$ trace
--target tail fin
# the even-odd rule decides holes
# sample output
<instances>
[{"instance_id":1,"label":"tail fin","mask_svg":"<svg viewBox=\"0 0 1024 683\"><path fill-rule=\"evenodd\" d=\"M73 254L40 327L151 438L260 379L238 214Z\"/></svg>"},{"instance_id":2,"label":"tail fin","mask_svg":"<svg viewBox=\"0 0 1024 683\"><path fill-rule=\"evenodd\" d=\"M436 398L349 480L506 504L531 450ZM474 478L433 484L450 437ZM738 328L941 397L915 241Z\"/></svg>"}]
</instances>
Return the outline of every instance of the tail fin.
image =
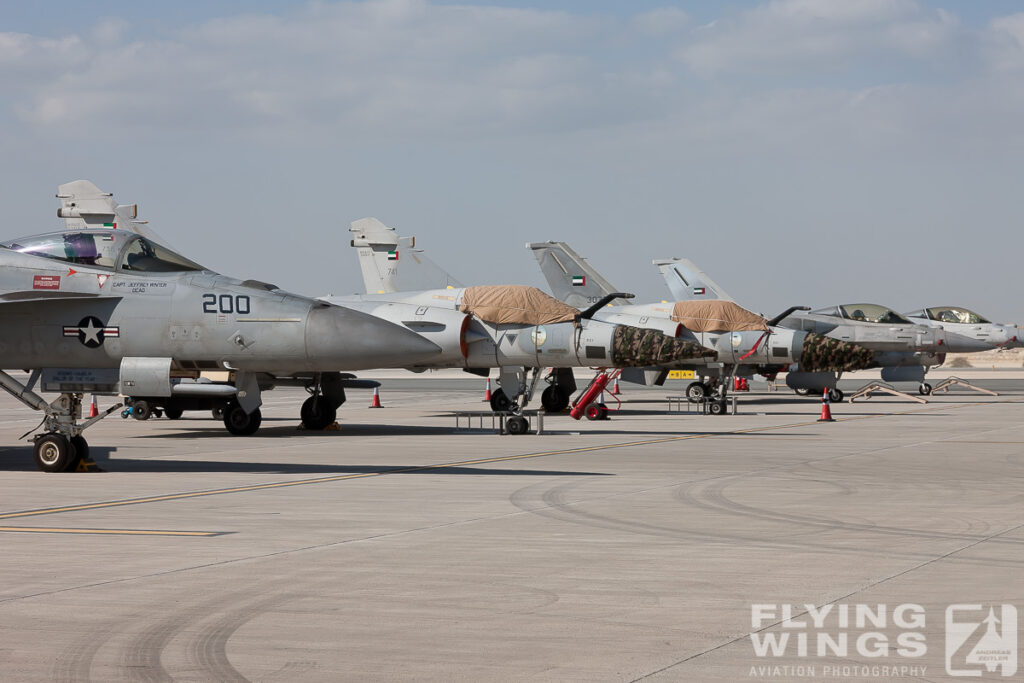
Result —
<instances>
[{"instance_id":1,"label":"tail fin","mask_svg":"<svg viewBox=\"0 0 1024 683\"><path fill-rule=\"evenodd\" d=\"M154 230L148 227L148 221L138 219L138 204L121 205L114 201L112 193L104 192L88 180L78 180L58 186L57 198L62 202L57 215L65 221L65 230L77 230L97 228L109 228L122 229L136 233L170 247L166 240Z\"/></svg>"},{"instance_id":2,"label":"tail fin","mask_svg":"<svg viewBox=\"0 0 1024 683\"><path fill-rule=\"evenodd\" d=\"M350 232L354 233L350 244L357 249L365 287L367 293L385 293L461 287L460 283L423 254L422 250L415 250L415 237L400 237L394 229L388 227L375 218L369 217L351 222Z\"/></svg>"},{"instance_id":3,"label":"tail fin","mask_svg":"<svg viewBox=\"0 0 1024 683\"><path fill-rule=\"evenodd\" d=\"M584 309L606 296L621 291L612 285L603 277L566 243L549 241L540 243L527 243L526 248L531 249L554 296L569 305ZM611 305L622 305L630 302L620 298L612 300Z\"/></svg>"},{"instance_id":4,"label":"tail fin","mask_svg":"<svg viewBox=\"0 0 1024 683\"><path fill-rule=\"evenodd\" d=\"M659 269L674 299L683 301L696 300L718 300L735 301L724 290L690 260L681 258L657 259L652 261Z\"/></svg>"}]
</instances>

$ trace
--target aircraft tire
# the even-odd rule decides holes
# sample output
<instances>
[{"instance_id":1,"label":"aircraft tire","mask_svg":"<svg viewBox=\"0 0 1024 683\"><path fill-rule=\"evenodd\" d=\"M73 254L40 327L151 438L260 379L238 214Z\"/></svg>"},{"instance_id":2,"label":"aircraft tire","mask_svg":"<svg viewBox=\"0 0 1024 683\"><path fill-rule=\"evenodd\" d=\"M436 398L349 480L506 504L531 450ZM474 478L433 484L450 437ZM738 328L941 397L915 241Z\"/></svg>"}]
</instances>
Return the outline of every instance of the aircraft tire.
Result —
<instances>
[{"instance_id":1,"label":"aircraft tire","mask_svg":"<svg viewBox=\"0 0 1024 683\"><path fill-rule=\"evenodd\" d=\"M176 420L180 419L183 415L184 410L176 408L165 408L164 413L167 418L171 420Z\"/></svg>"},{"instance_id":2,"label":"aircraft tire","mask_svg":"<svg viewBox=\"0 0 1024 683\"><path fill-rule=\"evenodd\" d=\"M708 395L708 389L707 385L696 381L689 384L686 389L686 396L690 402L698 402L703 398Z\"/></svg>"},{"instance_id":3,"label":"aircraft tire","mask_svg":"<svg viewBox=\"0 0 1024 683\"><path fill-rule=\"evenodd\" d=\"M529 425L527 420L520 416L514 416L507 420L505 425L507 433L515 435L528 433Z\"/></svg>"},{"instance_id":4,"label":"aircraft tire","mask_svg":"<svg viewBox=\"0 0 1024 683\"><path fill-rule=\"evenodd\" d=\"M149 403L143 400L134 401L132 405L133 409L132 412L132 416L137 420L143 421L148 419L152 416L153 411Z\"/></svg>"},{"instance_id":5,"label":"aircraft tire","mask_svg":"<svg viewBox=\"0 0 1024 683\"><path fill-rule=\"evenodd\" d=\"M310 396L302 405L300 412L302 422L306 429L313 430L321 430L334 423L336 416L336 409L328 404L327 400L321 396Z\"/></svg>"},{"instance_id":6,"label":"aircraft tire","mask_svg":"<svg viewBox=\"0 0 1024 683\"><path fill-rule=\"evenodd\" d=\"M62 472L67 470L69 464L74 458L74 448L67 438L57 433L47 433L37 439L34 445L33 456L37 466L42 472Z\"/></svg>"},{"instance_id":7,"label":"aircraft tire","mask_svg":"<svg viewBox=\"0 0 1024 683\"><path fill-rule=\"evenodd\" d=\"M236 404L232 404L225 408L225 412L223 420L226 428L232 435L239 436L246 436L254 434L258 429L261 423L261 413L259 409L254 410L252 413L246 414L242 408Z\"/></svg>"},{"instance_id":8,"label":"aircraft tire","mask_svg":"<svg viewBox=\"0 0 1024 683\"><path fill-rule=\"evenodd\" d=\"M798 388L794 389L794 391L797 395L804 396L805 396L809 395L810 391L809 389L805 388Z\"/></svg>"},{"instance_id":9,"label":"aircraft tire","mask_svg":"<svg viewBox=\"0 0 1024 683\"><path fill-rule=\"evenodd\" d=\"M562 412L569 406L570 396L563 388L555 383L547 388L542 392L541 399L542 406L546 412L553 413Z\"/></svg>"},{"instance_id":10,"label":"aircraft tire","mask_svg":"<svg viewBox=\"0 0 1024 683\"><path fill-rule=\"evenodd\" d=\"M830 402L834 403L838 403L843 401L845 394L840 390L836 388L829 390L829 398Z\"/></svg>"},{"instance_id":11,"label":"aircraft tire","mask_svg":"<svg viewBox=\"0 0 1024 683\"><path fill-rule=\"evenodd\" d=\"M213 419L218 420L223 420L225 415L225 406L214 408L211 412Z\"/></svg>"},{"instance_id":12,"label":"aircraft tire","mask_svg":"<svg viewBox=\"0 0 1024 683\"><path fill-rule=\"evenodd\" d=\"M511 407L511 401L500 388L492 392L490 403L492 411L497 412L503 412L508 411Z\"/></svg>"},{"instance_id":13,"label":"aircraft tire","mask_svg":"<svg viewBox=\"0 0 1024 683\"><path fill-rule=\"evenodd\" d=\"M932 391L932 386L927 383L922 383L919 387L919 394L926 396L931 395Z\"/></svg>"}]
</instances>

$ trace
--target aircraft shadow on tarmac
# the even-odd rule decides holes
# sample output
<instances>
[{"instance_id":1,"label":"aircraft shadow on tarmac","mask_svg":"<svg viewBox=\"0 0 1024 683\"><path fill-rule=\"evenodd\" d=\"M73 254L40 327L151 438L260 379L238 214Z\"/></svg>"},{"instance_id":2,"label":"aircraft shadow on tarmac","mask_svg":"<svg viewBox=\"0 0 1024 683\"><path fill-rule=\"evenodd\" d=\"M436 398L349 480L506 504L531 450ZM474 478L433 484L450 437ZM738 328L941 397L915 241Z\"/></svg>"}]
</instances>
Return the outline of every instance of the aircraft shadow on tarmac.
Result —
<instances>
[{"instance_id":1,"label":"aircraft shadow on tarmac","mask_svg":"<svg viewBox=\"0 0 1024 683\"><path fill-rule=\"evenodd\" d=\"M243 462L200 460L175 460L163 458L138 459L109 457L117 448L92 448L89 454L102 469L111 472L234 472L254 474L288 474L329 475L362 474L402 474L534 476L556 477L565 476L614 476L610 473L585 471L539 470L514 468L491 468L476 466L391 465L308 463L296 462ZM30 446L20 446L0 450L0 471L37 471Z\"/></svg>"}]
</instances>

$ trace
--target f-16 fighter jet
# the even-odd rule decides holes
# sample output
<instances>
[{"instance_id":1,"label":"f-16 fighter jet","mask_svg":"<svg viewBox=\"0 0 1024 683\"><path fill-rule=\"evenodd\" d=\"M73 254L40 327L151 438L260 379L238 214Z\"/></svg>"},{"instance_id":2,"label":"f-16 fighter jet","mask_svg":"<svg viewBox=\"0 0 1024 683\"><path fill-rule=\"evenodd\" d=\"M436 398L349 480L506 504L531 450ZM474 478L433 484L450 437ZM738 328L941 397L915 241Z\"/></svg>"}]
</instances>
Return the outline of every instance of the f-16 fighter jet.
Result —
<instances>
[{"instance_id":1,"label":"f-16 fighter jet","mask_svg":"<svg viewBox=\"0 0 1024 683\"><path fill-rule=\"evenodd\" d=\"M998 348L1015 348L1024 344L1024 330L1016 326L1004 324L994 323L968 309L954 306L939 306L918 310L904 315L917 324L938 327L964 337L977 340L991 349ZM951 346L947 352L959 352Z\"/></svg>"},{"instance_id":2,"label":"f-16 fighter jet","mask_svg":"<svg viewBox=\"0 0 1024 683\"><path fill-rule=\"evenodd\" d=\"M149 238L122 229L104 228L50 233L0 241L0 368L33 370L26 383L0 371L0 385L28 407L44 412L43 432L35 437L34 457L39 468L50 473L74 468L89 450L82 431L119 406L82 423L82 391L96 390L99 385L128 396L183 397L216 396L226 402L224 424L232 434L252 434L260 425L261 390L278 382L302 383L310 388L313 402L339 403L344 400L342 371L426 363L440 355L441 348L418 333L375 316L284 291L272 285L252 280L242 281L215 273ZM201 369L230 370L234 375L234 385L206 384L194 380ZM59 390L61 396L50 404L34 391L41 378L45 390Z\"/></svg>"},{"instance_id":3,"label":"f-16 fighter jet","mask_svg":"<svg viewBox=\"0 0 1024 683\"><path fill-rule=\"evenodd\" d=\"M832 306L805 313L796 312L779 321L782 326L811 331L839 339L853 341L876 351L876 362L881 368L881 379L892 382L909 381L919 382L919 392L924 395L931 393L931 386L924 381L928 367L944 363L946 353L969 353L987 350L993 347L978 336L965 334L963 329L952 329L944 325L934 325L899 314L884 306L867 303ZM726 293L691 262L685 259L660 259L654 261L674 296L698 300L729 297ZM823 386L834 387L836 378L832 376L806 373L802 367L799 372L787 373L787 385L798 391L821 391ZM709 282L707 286L691 286L696 281Z\"/></svg>"}]
</instances>

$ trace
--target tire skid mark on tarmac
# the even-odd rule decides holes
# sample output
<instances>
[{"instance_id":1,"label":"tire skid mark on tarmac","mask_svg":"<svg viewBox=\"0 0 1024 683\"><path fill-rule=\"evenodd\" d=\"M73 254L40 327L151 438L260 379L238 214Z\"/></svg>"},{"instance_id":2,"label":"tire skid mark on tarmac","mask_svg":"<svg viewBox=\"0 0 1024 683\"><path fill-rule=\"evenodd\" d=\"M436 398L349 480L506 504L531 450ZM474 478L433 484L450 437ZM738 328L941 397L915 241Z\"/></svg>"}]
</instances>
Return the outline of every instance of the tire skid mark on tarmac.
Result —
<instances>
[{"instance_id":1,"label":"tire skid mark on tarmac","mask_svg":"<svg viewBox=\"0 0 1024 683\"><path fill-rule=\"evenodd\" d=\"M109 622L102 627L82 636L57 657L52 678L59 683L85 683L93 680L92 671L97 654L113 640L141 627L134 637L128 638L115 665L131 680L149 683L165 683L175 680L162 664L162 654L170 642L191 623L202 619L244 599L260 587L253 587L243 592L237 591L211 599L204 596L201 600L194 600L154 623L149 623L150 615L166 613L166 604L154 605L142 616L129 620L130 627L125 628L125 620L121 618Z\"/></svg>"},{"instance_id":2,"label":"tire skid mark on tarmac","mask_svg":"<svg viewBox=\"0 0 1024 683\"><path fill-rule=\"evenodd\" d=\"M251 602L243 607L227 613L206 626L190 644L188 650L188 660L212 680L229 683L250 683L248 679L231 664L227 654L227 644L232 635L240 628L277 605L304 597L296 594L280 593Z\"/></svg>"}]
</instances>

